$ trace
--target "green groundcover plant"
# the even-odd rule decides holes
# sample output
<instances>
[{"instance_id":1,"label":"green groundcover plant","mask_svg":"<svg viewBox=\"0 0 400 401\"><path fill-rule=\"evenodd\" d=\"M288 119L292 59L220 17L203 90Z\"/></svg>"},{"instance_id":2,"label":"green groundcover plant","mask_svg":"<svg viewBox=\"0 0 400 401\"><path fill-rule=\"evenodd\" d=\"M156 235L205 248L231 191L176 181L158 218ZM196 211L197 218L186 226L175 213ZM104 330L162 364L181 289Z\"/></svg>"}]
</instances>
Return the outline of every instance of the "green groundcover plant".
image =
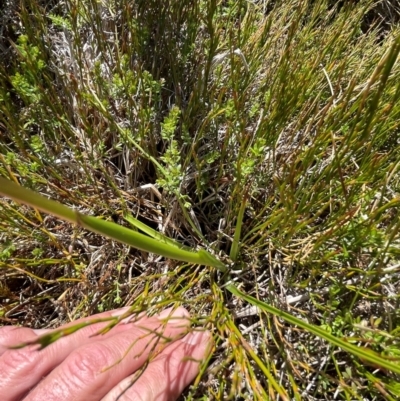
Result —
<instances>
[{"instance_id":1,"label":"green groundcover plant","mask_svg":"<svg viewBox=\"0 0 400 401\"><path fill-rule=\"evenodd\" d=\"M215 348L192 386L181 399L347 399L398 399L400 366L399 296L400 276L400 178L400 40L398 3L387 1L212 1L166 0L60 1L22 0L18 3L6 2L0 12L2 31L0 42L0 192L0 316L2 323L54 328L63 322L124 305L132 306L129 313L155 313L166 306L184 306L191 312L193 324L205 326L214 334ZM60 331L37 339L42 347L81 328L78 324L67 332Z\"/></svg>"}]
</instances>

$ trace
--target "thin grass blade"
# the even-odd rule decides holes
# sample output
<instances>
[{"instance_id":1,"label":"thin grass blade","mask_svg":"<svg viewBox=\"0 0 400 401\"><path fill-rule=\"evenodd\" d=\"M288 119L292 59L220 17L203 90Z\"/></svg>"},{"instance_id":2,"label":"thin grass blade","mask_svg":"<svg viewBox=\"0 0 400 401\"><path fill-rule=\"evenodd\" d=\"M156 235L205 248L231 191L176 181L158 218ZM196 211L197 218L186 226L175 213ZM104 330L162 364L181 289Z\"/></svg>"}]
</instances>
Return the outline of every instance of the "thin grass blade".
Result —
<instances>
[{"instance_id":1,"label":"thin grass blade","mask_svg":"<svg viewBox=\"0 0 400 401\"><path fill-rule=\"evenodd\" d=\"M272 306L238 290L234 285L229 284L226 288L233 294L266 312L273 314L283 319L293 325L300 327L308 332L313 334L350 353L358 357L362 360L370 363L374 366L377 366L399 374L400 372L400 364L396 364L387 360L371 350L364 347L359 347L334 336L323 329L317 326L308 323Z\"/></svg>"}]
</instances>

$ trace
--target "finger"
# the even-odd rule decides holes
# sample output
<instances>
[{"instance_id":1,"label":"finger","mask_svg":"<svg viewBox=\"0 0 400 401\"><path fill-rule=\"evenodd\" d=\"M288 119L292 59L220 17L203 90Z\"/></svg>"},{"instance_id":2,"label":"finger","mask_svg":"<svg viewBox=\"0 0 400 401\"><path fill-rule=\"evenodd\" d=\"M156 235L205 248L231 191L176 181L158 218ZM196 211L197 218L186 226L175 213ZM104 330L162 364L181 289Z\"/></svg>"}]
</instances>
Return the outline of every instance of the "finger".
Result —
<instances>
[{"instance_id":1,"label":"finger","mask_svg":"<svg viewBox=\"0 0 400 401\"><path fill-rule=\"evenodd\" d=\"M213 342L209 332L193 332L181 339L170 345L158 356L152 361L141 376L135 381L135 375L126 378L110 391L102 400L103 401L142 401L173 401L177 399L183 391L194 379L198 374L201 364L209 354Z\"/></svg>"},{"instance_id":2,"label":"finger","mask_svg":"<svg viewBox=\"0 0 400 401\"><path fill-rule=\"evenodd\" d=\"M106 326L109 322L98 323L85 327L71 335L62 338L40 351L37 350L37 346L29 346L16 350L6 350L0 358L0 399L6 401L11 401L18 400L39 382L45 376L77 348L92 343L110 338L114 335L131 329L134 324L145 324L148 318L143 317L139 322L130 324L120 324L104 335L93 336ZM84 319L80 319L80 321L89 321L94 318L101 318L119 315L127 311L123 308L122 309L107 312ZM12 340L12 330L4 330L5 335L4 342L0 340L4 347L20 343L20 339ZM25 340L31 340L32 331L27 332L28 329L20 328L21 332L21 338L26 335ZM182 308L184 312L186 317L189 313ZM0 339L3 332L0 330ZM68 324L63 327L72 325Z\"/></svg>"},{"instance_id":3,"label":"finger","mask_svg":"<svg viewBox=\"0 0 400 401\"><path fill-rule=\"evenodd\" d=\"M118 317L128 312L132 308L128 306L128 307L119 308L117 309L99 313L97 314L81 318L70 322L60 326L60 327L52 329L34 329L34 332L39 335L45 334L61 329L65 329L81 323L83 323L99 319L104 319L114 317Z\"/></svg>"},{"instance_id":4,"label":"finger","mask_svg":"<svg viewBox=\"0 0 400 401\"><path fill-rule=\"evenodd\" d=\"M37 337L37 335L33 329L22 327L8 326L0 328L0 356L4 354L8 349L9 346L31 341L35 340Z\"/></svg>"},{"instance_id":5,"label":"finger","mask_svg":"<svg viewBox=\"0 0 400 401\"><path fill-rule=\"evenodd\" d=\"M0 356L11 347L24 343L30 342L36 340L38 336L49 333L53 331L70 327L78 323L87 322L96 319L108 318L110 317L119 316L127 312L131 307L125 307L118 309L105 312L90 317L82 318L64 325L56 329L32 329L24 327L6 326L0 328Z\"/></svg>"},{"instance_id":6,"label":"finger","mask_svg":"<svg viewBox=\"0 0 400 401\"><path fill-rule=\"evenodd\" d=\"M17 400L39 381L52 369L64 360L67 355L75 348L91 341L97 341L101 336L89 338L109 323L105 322L88 326L73 334L67 337L62 338L55 343L40 351L37 350L38 346L28 346L18 350L9 350L9 347L37 339L40 332L31 329L8 326L0 329L0 347L1 351L0 362L0 400ZM105 318L115 316L125 313L128 308L121 308L121 309L109 311L87 318L81 319L77 322L90 321L96 318ZM118 330L130 329L124 325L114 327L114 330L106 335L111 335ZM63 328L70 327L72 323L60 327Z\"/></svg>"},{"instance_id":7,"label":"finger","mask_svg":"<svg viewBox=\"0 0 400 401\"><path fill-rule=\"evenodd\" d=\"M156 353L162 350L169 342L182 337L187 331L190 323L187 317L187 310L180 308L174 312L182 318L174 323L165 324L156 318L150 318L145 321L145 325L133 324L131 329L114 335L107 339L88 344L79 348L66 358L64 362L53 370L24 400L29 401L40 401L44 400L51 401L71 400L98 401L123 379L141 367L149 357L152 351Z\"/></svg>"}]
</instances>

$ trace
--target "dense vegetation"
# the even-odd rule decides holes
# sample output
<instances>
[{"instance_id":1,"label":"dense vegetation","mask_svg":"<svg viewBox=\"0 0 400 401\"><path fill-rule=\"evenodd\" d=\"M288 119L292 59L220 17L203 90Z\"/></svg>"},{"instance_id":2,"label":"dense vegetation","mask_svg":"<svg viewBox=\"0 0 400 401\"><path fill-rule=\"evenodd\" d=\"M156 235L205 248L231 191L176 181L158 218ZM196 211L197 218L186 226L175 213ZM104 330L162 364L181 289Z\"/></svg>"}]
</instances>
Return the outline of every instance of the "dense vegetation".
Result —
<instances>
[{"instance_id":1,"label":"dense vegetation","mask_svg":"<svg viewBox=\"0 0 400 401\"><path fill-rule=\"evenodd\" d=\"M326 399L398 399L400 395L399 375L400 203L400 31L398 2L287 0L283 1L207 0L65 0L9 0L0 7L0 175L85 213L127 226L127 212L154 229L194 250L206 249L230 268L230 279L240 291L310 324L307 328L248 303L246 298L226 291L226 278L218 269L174 261L124 245L2 197L0 201L0 317L2 324L20 324L36 327L53 327L76 318L125 305L152 312L170 305L184 305L192 313L194 323L211 329L217 345L194 385L184 394L185 399ZM318 335L318 328L347 343L375 352L382 360L399 366L397 373L381 364L373 365Z\"/></svg>"}]
</instances>

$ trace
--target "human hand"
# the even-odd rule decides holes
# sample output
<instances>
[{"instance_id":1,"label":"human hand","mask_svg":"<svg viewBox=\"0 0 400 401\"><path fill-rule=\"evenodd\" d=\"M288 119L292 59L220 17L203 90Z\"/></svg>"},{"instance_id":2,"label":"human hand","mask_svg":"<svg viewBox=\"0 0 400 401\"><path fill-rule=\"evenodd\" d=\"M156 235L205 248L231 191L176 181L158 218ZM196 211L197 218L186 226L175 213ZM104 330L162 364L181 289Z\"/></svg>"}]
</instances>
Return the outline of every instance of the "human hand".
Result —
<instances>
[{"instance_id":1,"label":"human hand","mask_svg":"<svg viewBox=\"0 0 400 401\"><path fill-rule=\"evenodd\" d=\"M83 328L73 334L60 339L39 351L37 345L29 345L20 349L9 349L8 347L36 340L39 336L52 330L33 330L28 328L8 326L0 329L0 401L62 401L66 400L103 401L128 401L132 400L161 401L176 400L185 388L196 377L202 360L207 356L212 342L210 333L206 331L187 333L190 326L189 313L182 307L174 311L168 309L153 317L142 316L136 321L124 320L105 334L93 336L110 322L96 323ZM122 316L128 308L106 312L62 326L64 328L93 319L115 316Z\"/></svg>"}]
</instances>

